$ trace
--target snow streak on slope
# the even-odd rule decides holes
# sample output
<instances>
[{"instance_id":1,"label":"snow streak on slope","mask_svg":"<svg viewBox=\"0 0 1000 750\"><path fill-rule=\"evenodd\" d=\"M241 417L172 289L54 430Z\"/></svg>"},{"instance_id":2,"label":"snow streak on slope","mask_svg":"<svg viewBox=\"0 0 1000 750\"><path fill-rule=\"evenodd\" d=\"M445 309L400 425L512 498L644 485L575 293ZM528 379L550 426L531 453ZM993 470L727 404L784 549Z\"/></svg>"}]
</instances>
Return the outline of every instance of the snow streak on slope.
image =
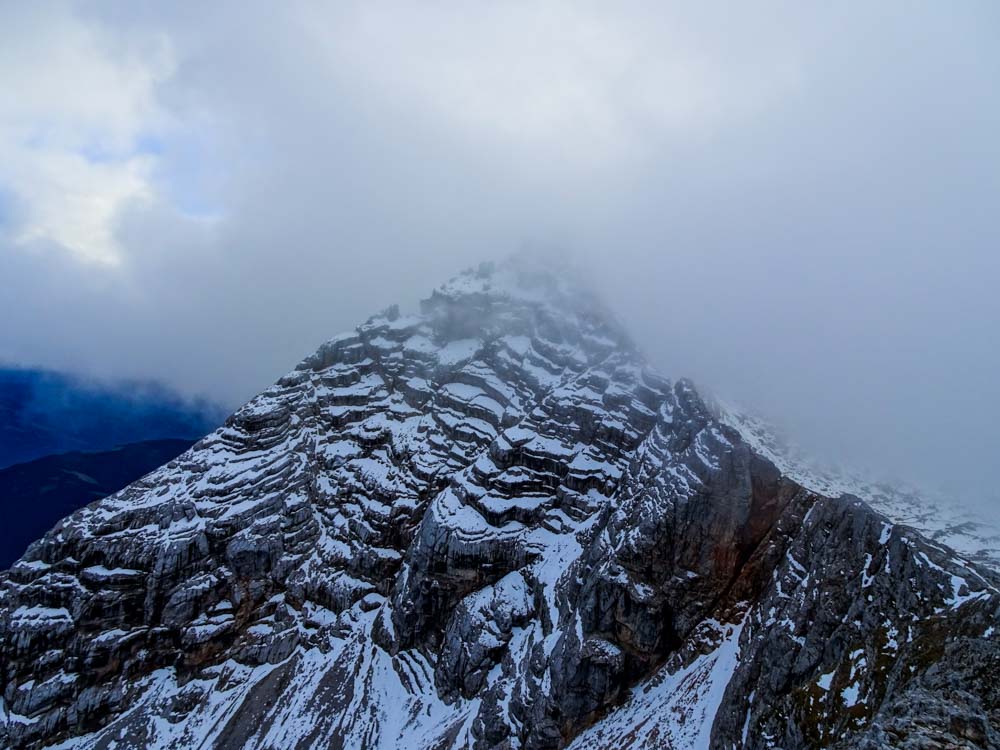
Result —
<instances>
[{"instance_id":1,"label":"snow streak on slope","mask_svg":"<svg viewBox=\"0 0 1000 750\"><path fill-rule=\"evenodd\" d=\"M600 722L583 732L568 746L567 750L602 750L627 747L639 749L670 748L674 750L709 750L712 727L730 680L739 664L740 654L739 643L744 624L723 625L714 621L706 621L695 637L703 642L714 646L714 650L698 656L685 666L680 666L678 659L673 660L647 681L633 688L625 704L615 710Z\"/></svg>"}]
</instances>

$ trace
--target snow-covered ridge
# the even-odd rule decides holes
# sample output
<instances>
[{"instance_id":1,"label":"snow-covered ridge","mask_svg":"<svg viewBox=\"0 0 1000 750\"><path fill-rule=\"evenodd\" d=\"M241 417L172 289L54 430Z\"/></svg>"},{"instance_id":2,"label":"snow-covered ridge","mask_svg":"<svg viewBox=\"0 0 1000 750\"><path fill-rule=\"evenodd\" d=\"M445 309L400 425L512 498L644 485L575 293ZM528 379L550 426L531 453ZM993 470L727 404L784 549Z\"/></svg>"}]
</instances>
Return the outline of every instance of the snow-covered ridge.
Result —
<instances>
[{"instance_id":1,"label":"snow-covered ridge","mask_svg":"<svg viewBox=\"0 0 1000 750\"><path fill-rule=\"evenodd\" d=\"M822 468L777 437L773 428L764 420L717 399L713 404L721 421L737 430L745 441L761 454L773 462L783 473L816 492L832 497L850 494L860 498L896 523L912 526L926 536L957 551L968 559L1000 570L1000 526L972 510L958 500L940 493L901 484L870 480L848 470Z\"/></svg>"}]
</instances>

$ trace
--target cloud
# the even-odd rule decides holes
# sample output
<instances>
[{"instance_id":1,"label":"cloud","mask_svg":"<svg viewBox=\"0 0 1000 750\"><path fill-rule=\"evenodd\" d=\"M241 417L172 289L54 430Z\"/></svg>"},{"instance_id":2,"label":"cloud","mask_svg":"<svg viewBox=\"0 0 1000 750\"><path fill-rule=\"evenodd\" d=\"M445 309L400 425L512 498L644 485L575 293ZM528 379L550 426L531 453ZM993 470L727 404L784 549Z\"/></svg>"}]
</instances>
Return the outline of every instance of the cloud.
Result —
<instances>
[{"instance_id":1,"label":"cloud","mask_svg":"<svg viewBox=\"0 0 1000 750\"><path fill-rule=\"evenodd\" d=\"M787 48L744 57L729 50L730 34L711 39L708 49L684 29L684 19L675 9L657 13L648 6L635 15L609 13L606 6L589 3L512 3L458 7L449 3L390 7L373 3L332 18L311 8L305 24L311 39L324 46L331 71L382 99L460 137L494 141L499 148L534 151L538 157L560 160L562 166L606 164L649 155L648 149L662 139L689 137L700 130L711 129L755 109L796 83L794 59L786 59Z\"/></svg>"},{"instance_id":2,"label":"cloud","mask_svg":"<svg viewBox=\"0 0 1000 750\"><path fill-rule=\"evenodd\" d=\"M327 337L393 302L410 304L460 267L529 246L567 248L590 273L659 367L765 411L818 452L922 480L960 479L981 494L989 486L1000 400L1000 355L988 344L999 321L996 196L1000 191L1000 104L992 94L1000 69L993 8L885 2L862 5L618 3L316 3L297 0L276 8L254 3L53 3L4 6L0 23L0 85L20 94L0 101L0 257L7 281L0 305L0 358L106 376L152 378L233 403L259 390Z\"/></svg>"},{"instance_id":3,"label":"cloud","mask_svg":"<svg viewBox=\"0 0 1000 750\"><path fill-rule=\"evenodd\" d=\"M0 105L0 157L4 187L18 196L21 211L17 227L7 229L16 244L24 246L46 241L57 242L90 261L114 262L123 249L116 245L113 223L118 210L125 202L152 199L151 173L153 158L142 150L141 140L149 128L161 127L163 117L155 101L155 86L170 74L169 50L164 40L126 41L78 18L67 5L41 2L28 4L6 4L0 13L0 88L18 95L4 97Z\"/></svg>"}]
</instances>

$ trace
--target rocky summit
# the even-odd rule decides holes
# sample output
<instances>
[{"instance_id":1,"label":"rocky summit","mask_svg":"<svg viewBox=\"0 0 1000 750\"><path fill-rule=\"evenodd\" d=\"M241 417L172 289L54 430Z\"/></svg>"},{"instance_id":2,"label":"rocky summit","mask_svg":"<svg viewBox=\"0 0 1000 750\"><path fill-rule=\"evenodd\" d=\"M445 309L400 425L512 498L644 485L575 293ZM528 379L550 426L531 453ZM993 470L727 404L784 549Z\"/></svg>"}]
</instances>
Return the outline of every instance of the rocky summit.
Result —
<instances>
[{"instance_id":1,"label":"rocky summit","mask_svg":"<svg viewBox=\"0 0 1000 750\"><path fill-rule=\"evenodd\" d=\"M0 579L0 741L11 748L317 748L595 750L718 748L998 748L1000 742L1000 579L985 556L974 560L879 512L858 496L825 494L775 461L741 420L700 396L691 383L659 377L599 302L561 275L514 260L464 273L436 291L409 317L392 308L329 342L184 454L129 487L62 520Z\"/></svg>"}]
</instances>

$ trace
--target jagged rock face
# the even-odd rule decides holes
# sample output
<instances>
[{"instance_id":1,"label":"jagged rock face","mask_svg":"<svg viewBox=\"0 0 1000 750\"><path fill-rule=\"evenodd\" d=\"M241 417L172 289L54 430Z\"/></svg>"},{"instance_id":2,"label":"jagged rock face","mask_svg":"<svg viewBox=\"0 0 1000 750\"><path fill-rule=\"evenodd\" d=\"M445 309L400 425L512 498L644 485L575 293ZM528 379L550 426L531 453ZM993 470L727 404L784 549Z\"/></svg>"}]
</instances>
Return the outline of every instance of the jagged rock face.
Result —
<instances>
[{"instance_id":1,"label":"jagged rock face","mask_svg":"<svg viewBox=\"0 0 1000 750\"><path fill-rule=\"evenodd\" d=\"M1000 594L995 576L848 497L827 498L790 479L684 381L673 384L655 375L595 301L561 279L513 264L464 274L435 293L414 317L388 311L322 348L184 455L127 489L71 516L33 546L5 577L0 604L4 740L17 749L62 742L73 747L588 748L783 747L996 747L1000 741L1000 696L991 676L1000 664Z\"/></svg>"}]
</instances>

